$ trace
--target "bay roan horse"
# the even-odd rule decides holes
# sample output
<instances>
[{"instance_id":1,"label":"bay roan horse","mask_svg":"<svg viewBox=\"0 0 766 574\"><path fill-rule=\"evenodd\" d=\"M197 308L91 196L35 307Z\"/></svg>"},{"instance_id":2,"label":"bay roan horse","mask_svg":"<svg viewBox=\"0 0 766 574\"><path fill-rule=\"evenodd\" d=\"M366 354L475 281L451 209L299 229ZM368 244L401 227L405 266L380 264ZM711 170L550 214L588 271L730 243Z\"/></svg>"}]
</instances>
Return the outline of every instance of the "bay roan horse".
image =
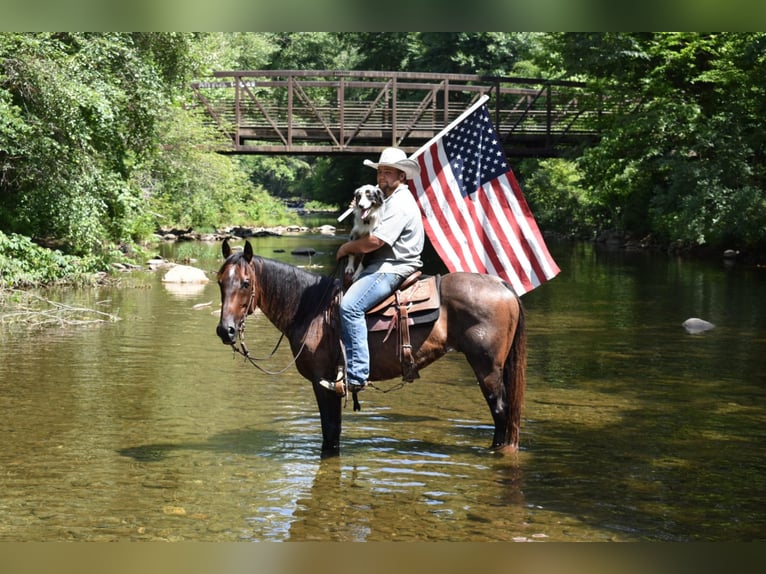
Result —
<instances>
[{"instance_id":1,"label":"bay roan horse","mask_svg":"<svg viewBox=\"0 0 766 574\"><path fill-rule=\"evenodd\" d=\"M233 252L227 241L223 242L222 252L225 260L217 275L221 294L221 309L217 332L224 344L235 346L243 331L246 317L258 308L289 341L298 373L311 382L319 409L323 436L322 455L338 454L341 428L342 397L319 384L320 380L334 381L338 374L338 366L342 361L338 319L331 310L330 302L340 286L337 279L312 273L291 265L254 255L250 241L246 242L243 251ZM410 326L410 340L416 369L422 369L453 349L463 353L474 371L493 418L494 432L491 449L511 453L518 450L521 413L525 393L526 341L524 311L520 301L509 285L496 277L472 273L456 272L443 275L440 282L441 305L439 317L435 323ZM385 338L386 332L370 332L371 381L393 379L402 375L396 337Z\"/></svg>"}]
</instances>

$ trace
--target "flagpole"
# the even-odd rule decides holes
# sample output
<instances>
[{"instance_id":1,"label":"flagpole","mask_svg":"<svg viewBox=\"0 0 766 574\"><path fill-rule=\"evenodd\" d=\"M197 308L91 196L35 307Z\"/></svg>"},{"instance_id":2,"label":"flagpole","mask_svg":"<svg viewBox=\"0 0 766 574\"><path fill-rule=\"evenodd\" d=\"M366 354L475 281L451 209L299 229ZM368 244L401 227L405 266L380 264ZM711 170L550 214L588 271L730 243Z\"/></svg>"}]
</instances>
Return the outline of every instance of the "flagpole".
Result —
<instances>
[{"instance_id":1,"label":"flagpole","mask_svg":"<svg viewBox=\"0 0 766 574\"><path fill-rule=\"evenodd\" d=\"M458 124L482 105L489 99L489 95L483 94L476 103L475 103L435 136L410 156L410 159L414 159L421 154L436 141Z\"/></svg>"}]
</instances>

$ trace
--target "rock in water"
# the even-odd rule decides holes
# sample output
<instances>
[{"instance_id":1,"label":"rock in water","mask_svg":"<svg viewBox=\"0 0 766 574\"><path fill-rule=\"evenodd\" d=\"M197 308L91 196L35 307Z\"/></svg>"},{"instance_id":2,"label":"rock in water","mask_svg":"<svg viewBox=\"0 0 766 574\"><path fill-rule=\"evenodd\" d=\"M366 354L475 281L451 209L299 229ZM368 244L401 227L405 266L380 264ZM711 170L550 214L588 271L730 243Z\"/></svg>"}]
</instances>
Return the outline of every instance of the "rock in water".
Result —
<instances>
[{"instance_id":1,"label":"rock in water","mask_svg":"<svg viewBox=\"0 0 766 574\"><path fill-rule=\"evenodd\" d=\"M205 273L200 269L194 267L183 265L176 265L168 271L162 280L165 283L184 283L203 284L208 282L209 280Z\"/></svg>"},{"instance_id":2,"label":"rock in water","mask_svg":"<svg viewBox=\"0 0 766 574\"><path fill-rule=\"evenodd\" d=\"M696 334L708 331L714 328L716 326L709 322L699 318L689 318L681 324L689 334Z\"/></svg>"}]
</instances>

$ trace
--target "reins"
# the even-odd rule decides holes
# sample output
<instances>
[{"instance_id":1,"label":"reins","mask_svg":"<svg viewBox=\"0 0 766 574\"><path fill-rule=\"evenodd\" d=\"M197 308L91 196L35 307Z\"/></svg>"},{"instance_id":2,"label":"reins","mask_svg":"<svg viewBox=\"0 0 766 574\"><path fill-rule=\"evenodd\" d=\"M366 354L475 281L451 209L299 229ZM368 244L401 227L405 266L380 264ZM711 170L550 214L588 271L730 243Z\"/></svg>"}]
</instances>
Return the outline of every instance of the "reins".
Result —
<instances>
[{"instance_id":1,"label":"reins","mask_svg":"<svg viewBox=\"0 0 766 574\"><path fill-rule=\"evenodd\" d=\"M258 364L259 361L263 362L269 360L274 356L281 344L285 334L281 334L274 348L268 356L264 358L259 358L251 356L244 340L244 331L245 323L244 319L238 331L239 347L236 343L232 345L233 353L241 355L251 364L262 372L269 375L278 375L283 373L294 364L305 346L305 339L298 353L290 363L280 371L270 371Z\"/></svg>"}]
</instances>

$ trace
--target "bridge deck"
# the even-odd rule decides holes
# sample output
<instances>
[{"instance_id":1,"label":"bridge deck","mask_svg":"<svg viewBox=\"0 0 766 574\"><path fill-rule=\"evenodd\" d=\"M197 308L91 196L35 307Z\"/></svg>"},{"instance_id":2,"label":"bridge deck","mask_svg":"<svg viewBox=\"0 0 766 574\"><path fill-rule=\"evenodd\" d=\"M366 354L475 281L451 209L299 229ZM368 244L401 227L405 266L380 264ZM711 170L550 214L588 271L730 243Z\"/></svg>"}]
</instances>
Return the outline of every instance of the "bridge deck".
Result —
<instances>
[{"instance_id":1,"label":"bridge deck","mask_svg":"<svg viewBox=\"0 0 766 574\"><path fill-rule=\"evenodd\" d=\"M216 81L196 82L192 85L197 103L231 143L219 150L224 153L253 154L368 154L378 152L381 147L395 145L413 153L456 118L484 93L489 96L488 106L508 156L557 156L568 148L586 143L598 137L599 120L604 112L602 99L589 96L583 84L572 82L550 82L521 78L491 78L471 75L353 71L254 70L215 72Z\"/></svg>"}]
</instances>

